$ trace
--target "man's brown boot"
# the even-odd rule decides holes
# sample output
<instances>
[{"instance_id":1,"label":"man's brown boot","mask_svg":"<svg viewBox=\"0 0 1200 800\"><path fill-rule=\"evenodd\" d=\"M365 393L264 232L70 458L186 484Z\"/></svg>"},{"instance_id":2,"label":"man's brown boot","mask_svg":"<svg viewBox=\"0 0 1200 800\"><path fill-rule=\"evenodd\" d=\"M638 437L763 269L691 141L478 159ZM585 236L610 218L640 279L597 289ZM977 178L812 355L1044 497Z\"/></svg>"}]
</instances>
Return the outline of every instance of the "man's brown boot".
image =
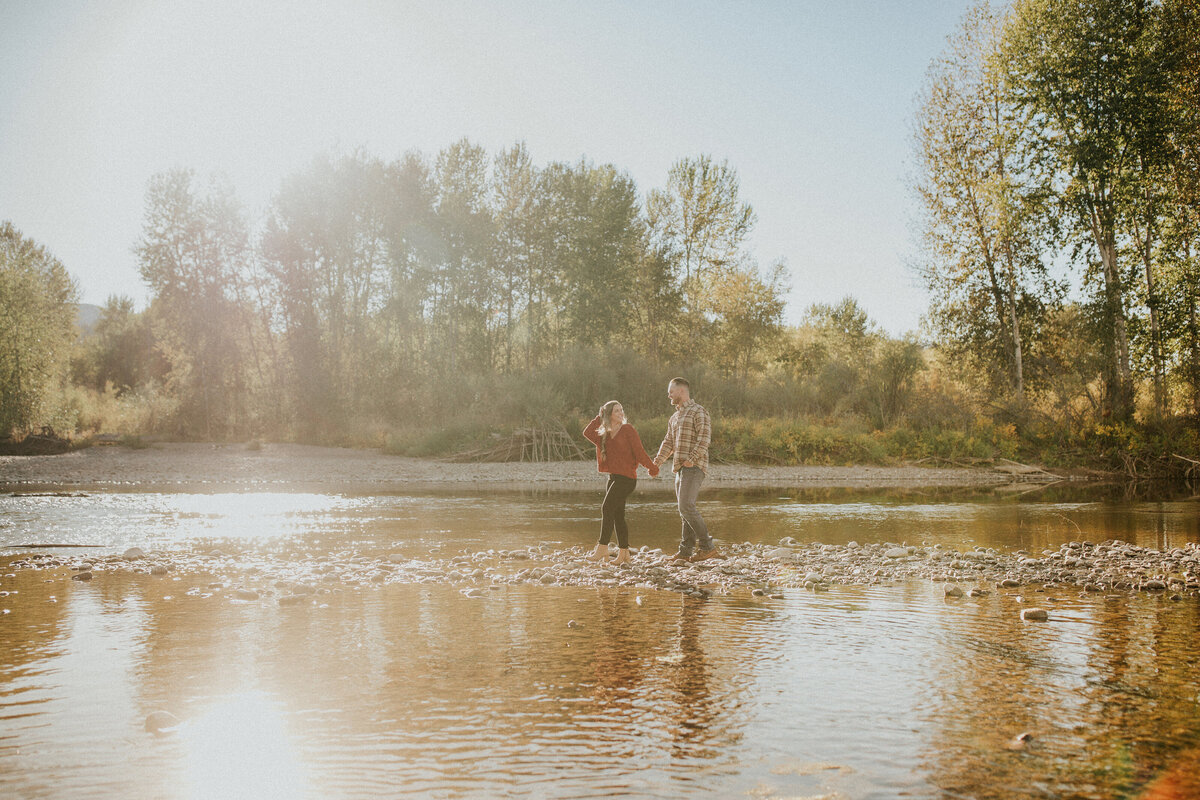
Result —
<instances>
[{"instance_id":1,"label":"man's brown boot","mask_svg":"<svg viewBox=\"0 0 1200 800\"><path fill-rule=\"evenodd\" d=\"M693 563L714 559L719 559L724 558L715 547L713 549L707 550L703 550L697 553L689 559Z\"/></svg>"}]
</instances>

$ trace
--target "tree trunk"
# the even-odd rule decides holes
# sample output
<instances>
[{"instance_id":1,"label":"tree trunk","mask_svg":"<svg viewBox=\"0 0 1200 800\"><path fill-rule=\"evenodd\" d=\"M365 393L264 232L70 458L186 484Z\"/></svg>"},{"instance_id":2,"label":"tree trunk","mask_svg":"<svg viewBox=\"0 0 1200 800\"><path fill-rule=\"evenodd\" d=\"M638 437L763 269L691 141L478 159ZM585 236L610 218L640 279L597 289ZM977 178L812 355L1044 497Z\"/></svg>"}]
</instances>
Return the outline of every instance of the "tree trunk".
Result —
<instances>
[{"instance_id":1,"label":"tree trunk","mask_svg":"<svg viewBox=\"0 0 1200 800\"><path fill-rule=\"evenodd\" d=\"M1133 408L1131 385L1127 326L1123 306L1123 294L1118 267L1116 245L1110 236L1105 236L1099 245L1104 277L1104 318L1111 340L1111 350L1105 376L1106 390L1106 409L1114 419L1127 420L1132 416Z\"/></svg>"},{"instance_id":2,"label":"tree trunk","mask_svg":"<svg viewBox=\"0 0 1200 800\"><path fill-rule=\"evenodd\" d=\"M1147 305L1149 313L1151 345L1151 353L1153 368L1153 387L1156 413L1161 417L1166 414L1166 404L1162 357L1160 346L1159 318L1157 311L1157 304L1156 288L1152 268L1152 262L1149 250L1149 232L1147 232L1145 245L1142 250L1144 268L1147 291Z\"/></svg>"},{"instance_id":3,"label":"tree trunk","mask_svg":"<svg viewBox=\"0 0 1200 800\"><path fill-rule=\"evenodd\" d=\"M1009 300L1009 307L1011 326L1015 388L1017 399L1024 400L1023 355L1023 350L1021 342L1021 335L1016 308L1015 279L1010 283Z\"/></svg>"}]
</instances>

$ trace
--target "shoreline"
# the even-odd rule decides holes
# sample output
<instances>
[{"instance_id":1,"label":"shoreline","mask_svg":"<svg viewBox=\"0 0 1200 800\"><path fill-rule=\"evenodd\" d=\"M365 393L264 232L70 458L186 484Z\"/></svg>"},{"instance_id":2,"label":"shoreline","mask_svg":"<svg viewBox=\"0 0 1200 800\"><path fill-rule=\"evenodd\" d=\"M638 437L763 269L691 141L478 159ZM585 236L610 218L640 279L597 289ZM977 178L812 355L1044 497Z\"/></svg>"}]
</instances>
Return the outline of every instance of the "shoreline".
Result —
<instances>
[{"instance_id":1,"label":"shoreline","mask_svg":"<svg viewBox=\"0 0 1200 800\"><path fill-rule=\"evenodd\" d=\"M0 490L19 491L47 488L111 490L182 489L210 490L219 488L264 489L319 487L367 492L454 489L591 491L601 479L593 461L546 462L466 463L390 455L374 450L269 443L255 449L245 444L157 443L139 450L117 445L101 445L57 455L0 456ZM988 488L1013 484L1012 475L990 469L907 466L762 466L739 464L713 464L704 488L763 489L776 487L913 489L943 487ZM671 492L669 473L655 479L640 475L639 490Z\"/></svg>"}]
</instances>

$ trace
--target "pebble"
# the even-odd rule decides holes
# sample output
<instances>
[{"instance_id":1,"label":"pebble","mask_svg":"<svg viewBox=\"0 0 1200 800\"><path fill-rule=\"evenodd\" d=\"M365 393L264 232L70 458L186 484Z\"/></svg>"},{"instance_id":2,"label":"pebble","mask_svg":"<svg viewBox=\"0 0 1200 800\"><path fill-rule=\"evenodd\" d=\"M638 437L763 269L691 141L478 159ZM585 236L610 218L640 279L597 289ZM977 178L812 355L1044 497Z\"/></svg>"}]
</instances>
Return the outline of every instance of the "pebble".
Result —
<instances>
[{"instance_id":1,"label":"pebble","mask_svg":"<svg viewBox=\"0 0 1200 800\"><path fill-rule=\"evenodd\" d=\"M126 560L138 560L146 557L146 553L141 548L135 547L130 547L122 553L122 558Z\"/></svg>"},{"instance_id":2,"label":"pebble","mask_svg":"<svg viewBox=\"0 0 1200 800\"><path fill-rule=\"evenodd\" d=\"M1017 751L1024 750L1033 738L1032 733L1024 732L1015 736L1005 745L1006 749Z\"/></svg>"},{"instance_id":3,"label":"pebble","mask_svg":"<svg viewBox=\"0 0 1200 800\"><path fill-rule=\"evenodd\" d=\"M1045 609L1035 608L1026 608L1021 611L1020 617L1022 620L1037 621L1047 621L1049 616Z\"/></svg>"},{"instance_id":4,"label":"pebble","mask_svg":"<svg viewBox=\"0 0 1200 800\"><path fill-rule=\"evenodd\" d=\"M156 735L160 735L168 733L180 724L180 720L168 711L157 710L150 713L145 720L144 727L146 731Z\"/></svg>"},{"instance_id":5,"label":"pebble","mask_svg":"<svg viewBox=\"0 0 1200 800\"><path fill-rule=\"evenodd\" d=\"M951 585L946 585L944 588L944 596L951 598L959 598L963 597L964 593L960 587Z\"/></svg>"},{"instance_id":6,"label":"pebble","mask_svg":"<svg viewBox=\"0 0 1200 800\"><path fill-rule=\"evenodd\" d=\"M93 574L89 571L84 571L76 574L71 577L72 580L79 581L89 581L93 579Z\"/></svg>"},{"instance_id":7,"label":"pebble","mask_svg":"<svg viewBox=\"0 0 1200 800\"><path fill-rule=\"evenodd\" d=\"M945 597L957 597L956 588L970 597L985 597L991 587L1023 587L1026 598L1046 587L1072 587L1095 592L1169 591L1167 596L1196 597L1200 594L1200 544L1160 551L1120 542L1096 544L1081 542L1042 552L1043 558L1031 559L1025 551L1008 553L978 548L961 551L940 545L913 547L893 543L801 544L787 536L779 546L750 543L720 542L723 560L698 564L673 560L659 549L639 548L627 568L615 569L611 563L596 563L583 558L590 547L545 543L518 550L444 553L441 547L403 559L395 550L369 555L349 549L315 558L303 553L246 551L234 560L222 551L154 552L155 566L240 600L257 600L274 593L263 586L273 586L282 595L306 596L349 588L401 584L443 584L484 592L521 584L587 587L629 587L638 591L663 591L698 597L744 592L757 597L778 597L781 590L804 588L817 591L843 586L871 586L917 580L943 582ZM30 554L9 563L9 570L80 568L84 562L47 554ZM97 571L146 572L123 554L89 559ZM73 579L87 580L91 570L79 570ZM1063 561L1076 558L1079 566L1067 568Z\"/></svg>"}]
</instances>

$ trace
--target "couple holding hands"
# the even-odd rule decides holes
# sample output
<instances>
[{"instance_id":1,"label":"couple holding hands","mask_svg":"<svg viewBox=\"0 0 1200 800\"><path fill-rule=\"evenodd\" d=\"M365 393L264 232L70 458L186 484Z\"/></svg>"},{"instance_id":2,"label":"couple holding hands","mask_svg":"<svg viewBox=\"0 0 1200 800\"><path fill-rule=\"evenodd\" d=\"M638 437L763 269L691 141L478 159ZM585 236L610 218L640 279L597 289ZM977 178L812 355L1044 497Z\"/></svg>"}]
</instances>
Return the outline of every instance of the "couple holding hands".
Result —
<instances>
[{"instance_id":1,"label":"couple holding hands","mask_svg":"<svg viewBox=\"0 0 1200 800\"><path fill-rule=\"evenodd\" d=\"M596 446L598 470L609 475L602 510L602 524L599 542L588 557L599 561L606 556L610 539L615 529L619 550L616 565L630 563L627 523L625 519L625 503L636 487L638 464L645 466L651 477L657 477L660 465L672 457L676 496L682 527L680 545L673 558L696 562L720 557L696 505L696 499L708 467L708 450L711 437L711 425L708 412L690 397L690 384L685 378L672 378L668 386L668 397L676 410L669 421L667 431L655 457L651 459L645 450L636 431L625 419L623 408L618 401L607 401L582 434Z\"/></svg>"}]
</instances>

